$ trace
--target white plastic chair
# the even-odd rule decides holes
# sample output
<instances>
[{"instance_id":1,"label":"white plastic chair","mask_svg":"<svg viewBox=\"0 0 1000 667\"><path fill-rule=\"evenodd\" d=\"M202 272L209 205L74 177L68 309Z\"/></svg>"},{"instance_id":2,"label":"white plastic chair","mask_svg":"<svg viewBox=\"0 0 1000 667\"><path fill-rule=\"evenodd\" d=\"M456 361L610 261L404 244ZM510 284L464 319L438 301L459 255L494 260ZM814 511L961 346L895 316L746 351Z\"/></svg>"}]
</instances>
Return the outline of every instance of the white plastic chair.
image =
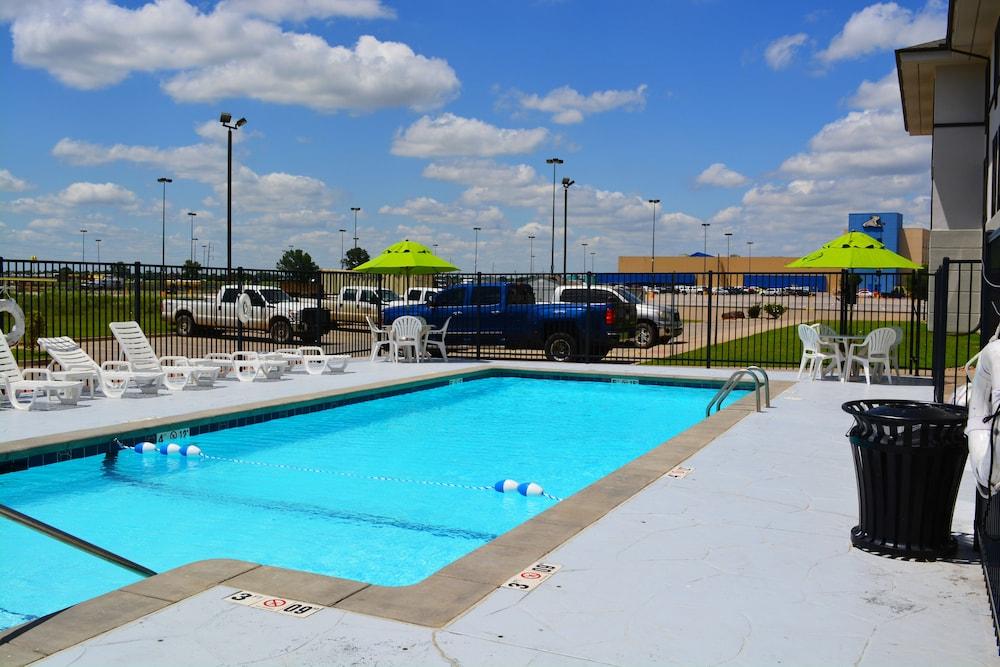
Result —
<instances>
[{"instance_id":1,"label":"white plastic chair","mask_svg":"<svg viewBox=\"0 0 1000 667\"><path fill-rule=\"evenodd\" d=\"M67 381L54 379L51 372L46 369L20 369L4 335L0 331L0 390L13 407L19 410L29 410L42 395L46 396L50 401L54 394L62 404L75 405L79 398L83 385L82 381ZM30 399L27 403L18 399L19 394L30 394Z\"/></svg>"},{"instance_id":2,"label":"white plastic chair","mask_svg":"<svg viewBox=\"0 0 1000 667\"><path fill-rule=\"evenodd\" d=\"M283 360L263 358L257 351L240 351L232 354L234 371L238 379L242 382L249 382L258 379L279 379L288 366L288 362Z\"/></svg>"},{"instance_id":3,"label":"white plastic chair","mask_svg":"<svg viewBox=\"0 0 1000 667\"><path fill-rule=\"evenodd\" d=\"M345 371L349 360L351 359L350 355L333 355L325 354L320 346L303 346L296 349L302 361L302 365L309 374L314 375L319 375L323 373L327 370L340 373Z\"/></svg>"},{"instance_id":4,"label":"white plastic chair","mask_svg":"<svg viewBox=\"0 0 1000 667\"><path fill-rule=\"evenodd\" d=\"M211 386L219 375L220 371L218 366L197 365L185 356L170 356L158 357L138 323L134 321L112 322L109 326L126 360L130 363L133 371L165 372L164 384L167 389L176 390L182 389L190 383L205 386Z\"/></svg>"},{"instance_id":5,"label":"white plastic chair","mask_svg":"<svg viewBox=\"0 0 1000 667\"><path fill-rule=\"evenodd\" d=\"M903 328L898 326L897 326L890 327L896 335L895 341L894 341L890 351L890 360L897 379L900 375L901 357L900 347L905 334Z\"/></svg>"},{"instance_id":6,"label":"white plastic chair","mask_svg":"<svg viewBox=\"0 0 1000 667\"><path fill-rule=\"evenodd\" d=\"M801 324L798 327L798 334L803 346L803 351L797 379L801 378L802 373L808 364L809 370L809 379L814 380L818 374L821 378L825 373L824 366L825 362L830 361L832 366L837 368L838 373L842 373L839 364L839 353L834 345L831 349L830 344L822 342L816 329L809 325Z\"/></svg>"},{"instance_id":7,"label":"white plastic chair","mask_svg":"<svg viewBox=\"0 0 1000 667\"><path fill-rule=\"evenodd\" d=\"M445 342L448 326L452 317L449 316L440 329L431 329L426 332L424 338L424 346L425 352L428 347L433 347L439 350L444 361L448 361Z\"/></svg>"},{"instance_id":8,"label":"white plastic chair","mask_svg":"<svg viewBox=\"0 0 1000 667\"><path fill-rule=\"evenodd\" d=\"M393 321L389 338L390 348L390 355L394 362L398 361L399 352L412 348L415 359L419 364L423 351L422 347L425 325L419 318L411 316L402 316Z\"/></svg>"},{"instance_id":9,"label":"white plastic chair","mask_svg":"<svg viewBox=\"0 0 1000 667\"><path fill-rule=\"evenodd\" d=\"M881 366L884 375L888 378L888 382L892 384L891 367L891 350L896 338L896 332L891 328L882 327L871 331L862 343L851 344L849 348L845 370L841 380L845 381L851 374L855 364L862 366L867 384L871 384L871 366Z\"/></svg>"},{"instance_id":10,"label":"white plastic chair","mask_svg":"<svg viewBox=\"0 0 1000 667\"><path fill-rule=\"evenodd\" d=\"M163 385L165 373L153 371L145 372L133 371L127 361L107 361L100 365L69 336L38 338L38 345L49 354L52 360L48 367L55 379L82 380L90 385L90 396L94 397L94 386L98 387L107 398L122 398L130 383L146 394L156 394Z\"/></svg>"},{"instance_id":11,"label":"white plastic chair","mask_svg":"<svg viewBox=\"0 0 1000 667\"><path fill-rule=\"evenodd\" d=\"M383 347L388 351L391 347L388 333L376 325L369 315L365 315L365 319L369 327L372 336L370 361L374 361Z\"/></svg>"}]
</instances>

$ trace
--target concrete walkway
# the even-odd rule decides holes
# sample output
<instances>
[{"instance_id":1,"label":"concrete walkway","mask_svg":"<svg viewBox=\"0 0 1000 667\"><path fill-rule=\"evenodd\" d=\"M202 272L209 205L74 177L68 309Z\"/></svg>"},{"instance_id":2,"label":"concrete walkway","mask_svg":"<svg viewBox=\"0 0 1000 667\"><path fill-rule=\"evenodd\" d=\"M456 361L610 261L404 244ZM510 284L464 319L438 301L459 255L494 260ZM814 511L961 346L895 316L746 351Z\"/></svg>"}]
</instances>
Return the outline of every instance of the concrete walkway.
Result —
<instances>
[{"instance_id":1,"label":"concrete walkway","mask_svg":"<svg viewBox=\"0 0 1000 667\"><path fill-rule=\"evenodd\" d=\"M839 409L842 401L863 397L930 399L930 387L801 382L781 395L770 412L750 415L686 462L694 471L680 479L664 477L544 558L563 568L531 593L500 589L447 627L438 631L330 608L300 620L225 601L232 588L221 585L49 657L43 665L325 665L336 664L507 665L904 664L921 665L981 665L997 663L997 653L980 564L962 560L971 557L973 490L966 478L953 525L964 547L953 562L921 563L880 558L851 548L848 532L856 521L855 482L849 446L844 435L852 420Z\"/></svg>"}]
</instances>

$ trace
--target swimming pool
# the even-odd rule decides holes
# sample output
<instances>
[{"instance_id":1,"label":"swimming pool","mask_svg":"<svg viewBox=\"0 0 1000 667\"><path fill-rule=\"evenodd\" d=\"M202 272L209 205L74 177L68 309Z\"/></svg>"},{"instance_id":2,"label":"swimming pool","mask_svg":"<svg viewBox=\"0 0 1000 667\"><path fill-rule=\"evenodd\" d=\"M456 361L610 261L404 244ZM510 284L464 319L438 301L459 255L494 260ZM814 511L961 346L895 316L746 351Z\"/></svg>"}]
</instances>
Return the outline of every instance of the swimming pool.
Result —
<instances>
[{"instance_id":1,"label":"swimming pool","mask_svg":"<svg viewBox=\"0 0 1000 667\"><path fill-rule=\"evenodd\" d=\"M88 457L0 476L0 501L158 571L206 558L235 558L395 587L416 582L539 513L699 421L716 388L509 377L486 377L190 437L207 455L197 459L122 451L116 458ZM10 576L0 591L0 627L16 624L134 581L134 576L10 522L0 520L0 565ZM538 482L552 497L531 497L493 492L492 484L504 478Z\"/></svg>"}]
</instances>

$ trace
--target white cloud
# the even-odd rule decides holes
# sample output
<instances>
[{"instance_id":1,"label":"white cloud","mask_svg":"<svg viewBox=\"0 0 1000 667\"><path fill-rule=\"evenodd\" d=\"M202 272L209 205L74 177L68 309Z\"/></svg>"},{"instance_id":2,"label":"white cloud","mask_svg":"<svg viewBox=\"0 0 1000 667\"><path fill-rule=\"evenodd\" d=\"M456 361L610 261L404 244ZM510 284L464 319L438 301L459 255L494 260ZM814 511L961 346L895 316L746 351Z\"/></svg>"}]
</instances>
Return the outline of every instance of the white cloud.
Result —
<instances>
[{"instance_id":1,"label":"white cloud","mask_svg":"<svg viewBox=\"0 0 1000 667\"><path fill-rule=\"evenodd\" d=\"M32 186L28 182L15 176L8 169L0 169L0 191L5 191L20 192L28 189Z\"/></svg>"},{"instance_id":2,"label":"white cloud","mask_svg":"<svg viewBox=\"0 0 1000 667\"><path fill-rule=\"evenodd\" d=\"M91 206L108 206L122 208L133 208L137 203L137 198L133 192L115 183L103 183L77 182L57 193L33 198L22 198L14 200L7 205L14 212L40 213L46 215L55 215L66 212L70 209Z\"/></svg>"},{"instance_id":3,"label":"white cloud","mask_svg":"<svg viewBox=\"0 0 1000 667\"><path fill-rule=\"evenodd\" d=\"M15 16L11 29L16 63L44 69L69 87L92 89L118 84L133 72L170 73L161 85L176 101L207 102L229 97L247 97L277 103L302 105L322 111L367 111L384 107L402 106L420 110L439 106L456 95L460 82L446 61L417 54L408 45L362 35L353 47L333 46L317 35L283 31L277 24L226 9L225 4L206 14L183 0L162 0L133 9L117 6L105 0L86 0L59 6L59 11L33 10ZM246 3L246 8L258 14L287 17L297 12L314 15L350 6L371 8L372 4L316 0L305 6L261 1Z\"/></svg>"},{"instance_id":4,"label":"white cloud","mask_svg":"<svg viewBox=\"0 0 1000 667\"><path fill-rule=\"evenodd\" d=\"M406 201L400 206L382 206L379 210L379 214L410 217L421 222L441 224L467 225L471 226L480 225L487 225L494 227L504 222L504 216L500 209L494 206L479 208L464 207L458 204L441 202L431 197L417 197Z\"/></svg>"},{"instance_id":5,"label":"white cloud","mask_svg":"<svg viewBox=\"0 0 1000 667\"><path fill-rule=\"evenodd\" d=\"M255 16L275 21L289 20L294 21L302 21L313 18L320 19L339 17L362 19L395 18L395 12L390 8L383 6L379 0L299 0L293 3L286 0L225 0L219 4L220 10Z\"/></svg>"},{"instance_id":6,"label":"white cloud","mask_svg":"<svg viewBox=\"0 0 1000 667\"><path fill-rule=\"evenodd\" d=\"M741 186L747 183L748 179L743 175L729 168L723 163L714 163L701 172L695 181L700 185L705 185L728 188Z\"/></svg>"},{"instance_id":7,"label":"white cloud","mask_svg":"<svg viewBox=\"0 0 1000 667\"><path fill-rule=\"evenodd\" d=\"M709 220L710 223L717 224L723 224L733 222L739 219L742 213L742 207L738 206L731 206L723 209L714 214Z\"/></svg>"},{"instance_id":8,"label":"white cloud","mask_svg":"<svg viewBox=\"0 0 1000 667\"><path fill-rule=\"evenodd\" d=\"M765 60L770 67L775 70L780 70L788 67L791 63L797 50L806 43L808 37L804 32L780 37L770 43L766 48L764 54Z\"/></svg>"},{"instance_id":9,"label":"white cloud","mask_svg":"<svg viewBox=\"0 0 1000 667\"><path fill-rule=\"evenodd\" d=\"M849 99L849 103L852 107L862 109L892 110L899 109L901 105L900 91L897 73L895 68L884 77L876 82L865 80L861 83L853 96Z\"/></svg>"},{"instance_id":10,"label":"white cloud","mask_svg":"<svg viewBox=\"0 0 1000 667\"><path fill-rule=\"evenodd\" d=\"M542 96L535 94L516 94L521 108L541 111L553 114L552 121L561 124L572 124L582 122L585 116L621 108L629 110L641 110L645 107L647 85L643 84L632 90L613 90L597 91L585 96L569 86L557 88Z\"/></svg>"},{"instance_id":11,"label":"white cloud","mask_svg":"<svg viewBox=\"0 0 1000 667\"><path fill-rule=\"evenodd\" d=\"M510 129L500 128L477 119L460 117L450 113L446 113L434 118L423 116L407 128L397 132L391 151L395 155L415 157L468 156L491 156L532 152L548 137L548 131L544 128L522 129Z\"/></svg>"},{"instance_id":12,"label":"white cloud","mask_svg":"<svg viewBox=\"0 0 1000 667\"><path fill-rule=\"evenodd\" d=\"M945 3L938 0L929 0L920 11L914 12L893 2L872 4L853 14L840 32L831 41L827 48L816 54L820 61L828 64L838 61L860 58L871 53L943 38L946 30L947 15Z\"/></svg>"}]
</instances>

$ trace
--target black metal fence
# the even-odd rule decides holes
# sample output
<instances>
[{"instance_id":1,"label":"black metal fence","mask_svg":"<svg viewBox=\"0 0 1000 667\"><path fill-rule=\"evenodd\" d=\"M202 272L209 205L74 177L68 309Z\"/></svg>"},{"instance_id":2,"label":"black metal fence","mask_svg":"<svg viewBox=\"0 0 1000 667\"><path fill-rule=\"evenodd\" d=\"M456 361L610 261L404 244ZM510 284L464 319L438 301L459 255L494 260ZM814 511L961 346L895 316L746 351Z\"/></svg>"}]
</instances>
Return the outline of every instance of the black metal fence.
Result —
<instances>
[{"instance_id":1,"label":"black metal fence","mask_svg":"<svg viewBox=\"0 0 1000 667\"><path fill-rule=\"evenodd\" d=\"M930 322L933 333L932 375L934 384L934 400L940 402L953 402L956 397L963 396L970 379L966 364L980 349L981 328L982 264L980 260L953 260L945 258L933 275L931 295L933 306L933 315Z\"/></svg>"},{"instance_id":2,"label":"black metal fence","mask_svg":"<svg viewBox=\"0 0 1000 667\"><path fill-rule=\"evenodd\" d=\"M380 327L388 306L410 297L402 312L427 312L445 305L426 305L427 292L467 283L480 287L510 283L531 286L531 309L547 322L578 304L624 304L636 311L636 325L610 348L594 347L594 341L575 340L578 360L666 365L798 367L801 355L797 324L822 322L842 333L864 334L876 327L895 326L904 331L902 368L917 375L930 370L935 359L951 367L960 366L977 347L969 340L972 310L960 304L950 311L963 321L938 330L942 337L933 360L927 299L936 281L965 297L974 269L956 273L955 268L933 274L889 271L745 274L709 272L698 274L445 274L407 278L332 271L300 273L259 269L199 268L142 264L72 262L0 259L0 283L25 313L27 334L14 350L22 366L45 365L49 359L34 343L40 337L71 336L100 361L117 358L118 352L107 324L117 320L138 320L159 354L199 357L210 352L231 352L239 349L272 350L308 343L320 344L327 352L364 356L370 352L372 337L367 318ZM477 303L449 324L449 355L485 359L544 359L550 330L512 335L509 316L501 332L497 317L508 304L489 302L497 290L477 289ZM253 302L250 322L239 320L238 297L245 290ZM0 330L10 330L10 316L0 313Z\"/></svg>"}]
</instances>

